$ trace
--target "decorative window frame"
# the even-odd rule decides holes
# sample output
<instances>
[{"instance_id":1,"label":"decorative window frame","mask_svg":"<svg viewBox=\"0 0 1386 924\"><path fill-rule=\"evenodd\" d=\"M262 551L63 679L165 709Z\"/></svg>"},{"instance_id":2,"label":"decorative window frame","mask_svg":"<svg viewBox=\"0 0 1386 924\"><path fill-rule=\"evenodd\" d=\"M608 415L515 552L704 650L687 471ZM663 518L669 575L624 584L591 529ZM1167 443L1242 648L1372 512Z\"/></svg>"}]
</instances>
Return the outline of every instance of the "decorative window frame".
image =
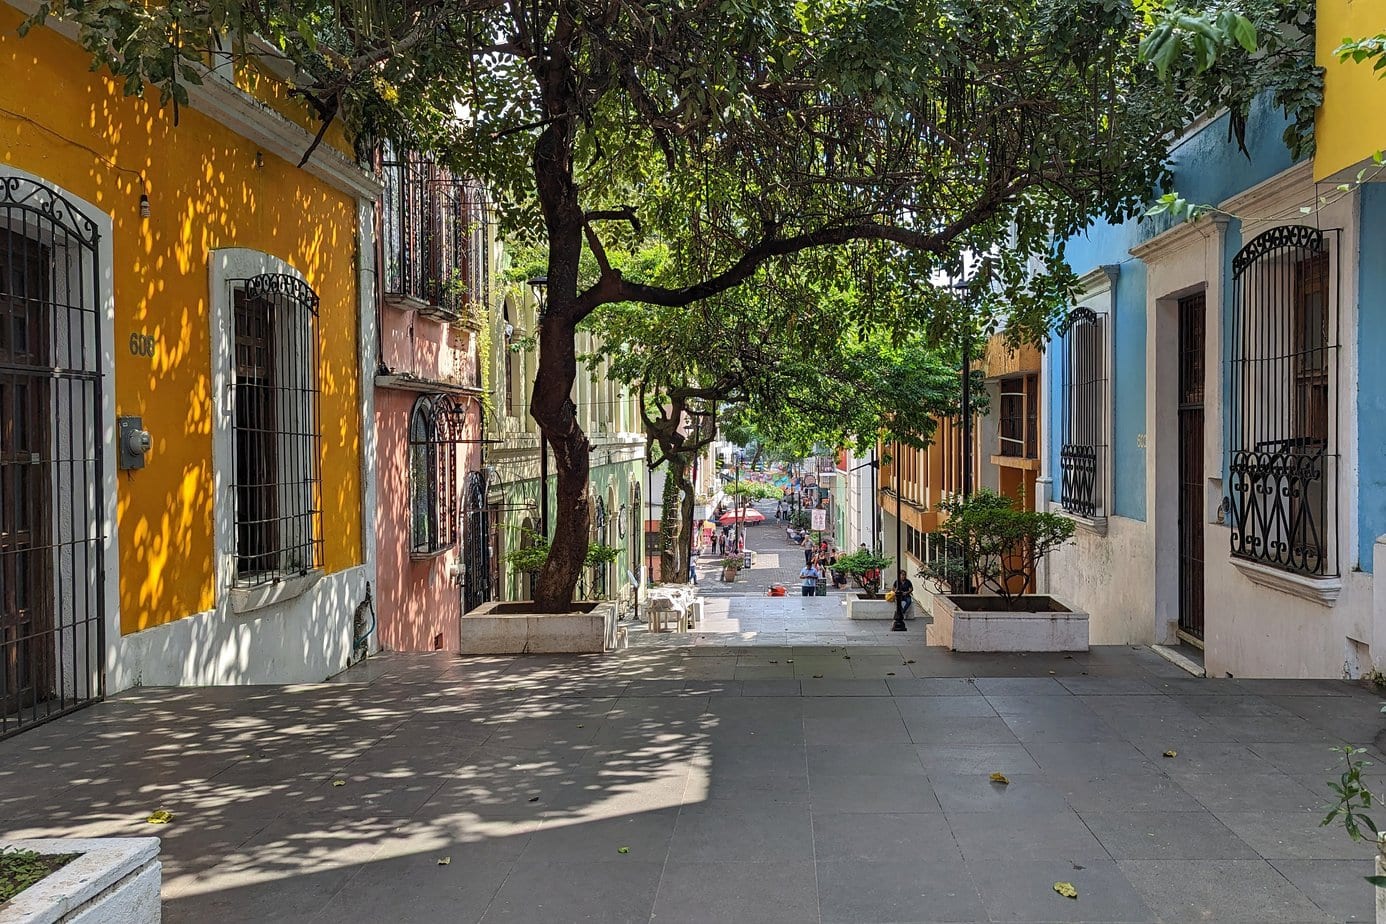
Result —
<instances>
[{"instance_id":1,"label":"decorative window frame","mask_svg":"<svg viewBox=\"0 0 1386 924\"><path fill-rule=\"evenodd\" d=\"M1095 499L1095 514L1090 517L1063 508L1061 494L1054 506L1055 511L1074 520L1080 529L1105 537L1112 503L1114 476L1114 417L1115 375L1114 356L1117 313L1116 284L1120 274L1120 266L1116 264L1103 265L1081 277L1079 281L1082 294L1074 307L1074 311L1087 310L1098 316L1103 324L1102 362L1103 366L1102 412L1099 427L1104 449L1099 464L1100 492ZM1055 416L1057 443L1060 448L1067 442L1070 411L1066 369L1057 371L1061 389L1062 413ZM1064 354L1065 368L1069 360L1067 343ZM1058 470L1061 491L1062 465Z\"/></svg>"},{"instance_id":2,"label":"decorative window frame","mask_svg":"<svg viewBox=\"0 0 1386 924\"><path fill-rule=\"evenodd\" d=\"M1357 425L1360 357L1358 352L1360 247L1360 193L1355 190L1322 206L1317 201L1321 186L1313 181L1312 162L1305 161L1219 204L1219 209L1230 214L1282 216L1278 221L1243 221L1240 231L1243 246L1272 224L1294 223L1283 216L1303 216L1298 222L1338 233L1339 240L1330 264L1330 277L1336 287L1334 313L1340 337L1337 376L1338 507L1336 545L1338 575L1317 577L1297 575L1228 554L1228 560L1249 582L1329 608L1334 607L1345 581L1341 575L1361 567L1359 507L1360 490L1359 467L1360 451ZM1230 446L1223 446L1224 466L1230 457ZM1227 269L1230 278L1231 266L1229 253ZM1226 343L1222 361L1227 362Z\"/></svg>"},{"instance_id":3,"label":"decorative window frame","mask_svg":"<svg viewBox=\"0 0 1386 924\"><path fill-rule=\"evenodd\" d=\"M212 351L212 392L215 409L212 420L214 485L214 559L218 597L228 596L233 614L249 613L299 597L313 587L325 574L321 560L297 573L284 572L278 579L252 587L237 587L237 548L234 489L235 478L234 385L234 318L232 289L237 281L264 275L280 275L294 278L308 285L304 276L285 261L265 252L244 248L213 249L209 258L209 315ZM316 541L320 543L322 527L320 517Z\"/></svg>"}]
</instances>

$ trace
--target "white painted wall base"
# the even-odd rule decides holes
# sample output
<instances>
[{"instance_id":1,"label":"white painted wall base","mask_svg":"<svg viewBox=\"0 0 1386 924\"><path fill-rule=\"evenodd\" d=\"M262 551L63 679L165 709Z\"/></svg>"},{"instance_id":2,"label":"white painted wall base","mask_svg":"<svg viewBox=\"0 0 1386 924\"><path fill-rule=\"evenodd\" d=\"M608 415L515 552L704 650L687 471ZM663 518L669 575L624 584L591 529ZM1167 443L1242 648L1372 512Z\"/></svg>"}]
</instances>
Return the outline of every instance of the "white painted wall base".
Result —
<instances>
[{"instance_id":1,"label":"white painted wall base","mask_svg":"<svg viewBox=\"0 0 1386 924\"><path fill-rule=\"evenodd\" d=\"M881 598L867 599L855 596L848 596L846 603L848 618L855 620L884 620L893 621L895 613L895 603ZM906 614L906 620L913 620L923 601L917 598L915 603Z\"/></svg>"},{"instance_id":2,"label":"white painted wall base","mask_svg":"<svg viewBox=\"0 0 1386 924\"><path fill-rule=\"evenodd\" d=\"M514 604L493 602L484 605L463 616L461 622L461 654L599 653L614 647L617 607L613 602L599 603L591 611L554 614L542 614L519 612L496 612L501 608L511 608Z\"/></svg>"},{"instance_id":3,"label":"white painted wall base","mask_svg":"<svg viewBox=\"0 0 1386 924\"><path fill-rule=\"evenodd\" d=\"M939 594L933 597L933 624L929 633L929 644L941 645L955 651L972 652L1045 652L1088 651L1088 614L1079 611L1051 612L969 611L959 608L949 595Z\"/></svg>"},{"instance_id":4,"label":"white painted wall base","mask_svg":"<svg viewBox=\"0 0 1386 924\"><path fill-rule=\"evenodd\" d=\"M0 840L0 849L26 849L45 854L82 854L62 868L13 898L0 909L0 924L157 924L161 919L160 891L161 885L160 842L157 837L135 838Z\"/></svg>"},{"instance_id":5,"label":"white painted wall base","mask_svg":"<svg viewBox=\"0 0 1386 924\"><path fill-rule=\"evenodd\" d=\"M110 693L137 686L206 685L318 682L345 669L352 644L354 610L364 597L368 572L364 565L324 576L298 597L246 613L234 613L228 604L163 625L120 637L113 645L107 669L107 688Z\"/></svg>"}]
</instances>

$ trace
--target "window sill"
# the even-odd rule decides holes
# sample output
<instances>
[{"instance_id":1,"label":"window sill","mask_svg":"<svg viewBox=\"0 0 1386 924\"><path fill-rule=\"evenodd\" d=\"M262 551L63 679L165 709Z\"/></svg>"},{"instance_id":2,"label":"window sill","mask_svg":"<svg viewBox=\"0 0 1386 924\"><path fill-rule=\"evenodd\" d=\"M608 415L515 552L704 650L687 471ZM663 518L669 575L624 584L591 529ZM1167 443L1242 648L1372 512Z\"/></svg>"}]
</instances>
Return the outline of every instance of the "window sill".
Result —
<instances>
[{"instance_id":1,"label":"window sill","mask_svg":"<svg viewBox=\"0 0 1386 924\"><path fill-rule=\"evenodd\" d=\"M282 578L270 584L252 588L233 588L230 592L232 612L236 614L244 614L282 603L303 595L325 575L319 568L303 574Z\"/></svg>"},{"instance_id":2,"label":"window sill","mask_svg":"<svg viewBox=\"0 0 1386 924\"><path fill-rule=\"evenodd\" d=\"M1040 464L1038 458L1019 456L1012 456L993 454L990 458L990 463L996 466L1034 471L1038 471Z\"/></svg>"},{"instance_id":3,"label":"window sill","mask_svg":"<svg viewBox=\"0 0 1386 924\"><path fill-rule=\"evenodd\" d=\"M416 550L411 550L410 555L410 561L419 562L431 561L440 557L452 550L455 546L450 545L433 550L424 551Z\"/></svg>"},{"instance_id":4,"label":"window sill","mask_svg":"<svg viewBox=\"0 0 1386 924\"><path fill-rule=\"evenodd\" d=\"M1335 605L1342 588L1341 577L1311 577L1280 570L1257 562L1236 557L1230 557L1230 562L1252 583L1307 600L1322 606L1331 608Z\"/></svg>"},{"instance_id":5,"label":"window sill","mask_svg":"<svg viewBox=\"0 0 1386 924\"><path fill-rule=\"evenodd\" d=\"M1052 511L1073 521L1077 526L1079 530L1101 537L1106 537L1108 530L1108 518L1104 516L1091 518L1079 515L1058 507Z\"/></svg>"}]
</instances>

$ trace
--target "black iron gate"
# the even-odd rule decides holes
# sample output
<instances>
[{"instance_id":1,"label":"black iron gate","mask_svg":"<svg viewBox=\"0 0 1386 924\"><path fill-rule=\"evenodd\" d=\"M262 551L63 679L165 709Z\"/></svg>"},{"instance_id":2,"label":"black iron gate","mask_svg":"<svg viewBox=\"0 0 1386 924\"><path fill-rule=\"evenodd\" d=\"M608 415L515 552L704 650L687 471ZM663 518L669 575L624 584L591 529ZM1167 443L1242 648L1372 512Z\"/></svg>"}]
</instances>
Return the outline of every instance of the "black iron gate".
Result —
<instances>
[{"instance_id":1,"label":"black iron gate","mask_svg":"<svg viewBox=\"0 0 1386 924\"><path fill-rule=\"evenodd\" d=\"M490 532L491 522L486 498L487 488L484 475L480 472L471 472L466 480L462 513L463 523L463 613L469 612L492 599L491 579L492 571L490 558L492 546Z\"/></svg>"},{"instance_id":2,"label":"black iron gate","mask_svg":"<svg viewBox=\"0 0 1386 924\"><path fill-rule=\"evenodd\" d=\"M1179 496L1178 534L1179 538L1179 586L1180 590L1179 629L1193 639L1202 641L1204 633L1204 464L1205 294L1198 293L1179 300L1179 404L1178 408Z\"/></svg>"},{"instance_id":3,"label":"black iron gate","mask_svg":"<svg viewBox=\"0 0 1386 924\"><path fill-rule=\"evenodd\" d=\"M98 233L95 223L57 192L25 177L0 176L0 738L100 699L104 692L104 601L101 362Z\"/></svg>"}]
</instances>

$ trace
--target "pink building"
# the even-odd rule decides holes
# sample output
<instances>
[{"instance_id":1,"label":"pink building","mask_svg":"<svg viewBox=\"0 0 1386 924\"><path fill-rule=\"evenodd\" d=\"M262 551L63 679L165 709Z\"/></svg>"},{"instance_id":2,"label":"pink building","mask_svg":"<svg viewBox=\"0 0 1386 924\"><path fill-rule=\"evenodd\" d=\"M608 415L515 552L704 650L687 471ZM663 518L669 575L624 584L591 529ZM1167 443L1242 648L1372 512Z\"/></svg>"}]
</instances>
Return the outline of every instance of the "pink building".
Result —
<instances>
[{"instance_id":1,"label":"pink building","mask_svg":"<svg viewBox=\"0 0 1386 924\"><path fill-rule=\"evenodd\" d=\"M479 336L489 301L488 224L483 190L414 155L394 155L387 150L380 166L384 190L380 216L380 339L374 403L378 486L376 532L378 572L377 607L379 640L383 649L412 651L459 648L460 614L490 599L495 566L491 559L491 516L485 505Z\"/></svg>"}]
</instances>

